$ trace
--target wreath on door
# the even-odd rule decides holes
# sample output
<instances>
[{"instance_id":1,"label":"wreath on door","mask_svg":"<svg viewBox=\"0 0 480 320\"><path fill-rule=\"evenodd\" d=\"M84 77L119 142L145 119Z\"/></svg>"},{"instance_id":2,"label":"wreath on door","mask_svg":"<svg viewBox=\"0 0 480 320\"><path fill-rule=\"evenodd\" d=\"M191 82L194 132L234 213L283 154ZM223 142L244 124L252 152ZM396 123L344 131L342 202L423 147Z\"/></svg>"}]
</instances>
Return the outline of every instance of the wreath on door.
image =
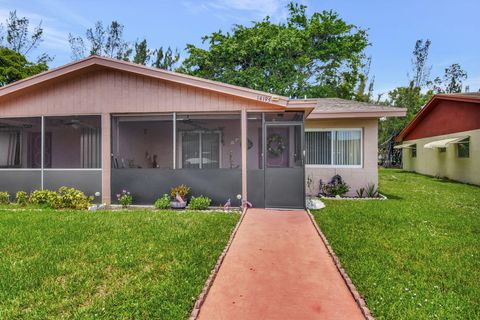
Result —
<instances>
[{"instance_id":1,"label":"wreath on door","mask_svg":"<svg viewBox=\"0 0 480 320\"><path fill-rule=\"evenodd\" d=\"M283 153L286 148L283 137L281 135L277 134L273 134L268 137L267 142L267 149L268 153L274 157L278 157L279 156Z\"/></svg>"}]
</instances>

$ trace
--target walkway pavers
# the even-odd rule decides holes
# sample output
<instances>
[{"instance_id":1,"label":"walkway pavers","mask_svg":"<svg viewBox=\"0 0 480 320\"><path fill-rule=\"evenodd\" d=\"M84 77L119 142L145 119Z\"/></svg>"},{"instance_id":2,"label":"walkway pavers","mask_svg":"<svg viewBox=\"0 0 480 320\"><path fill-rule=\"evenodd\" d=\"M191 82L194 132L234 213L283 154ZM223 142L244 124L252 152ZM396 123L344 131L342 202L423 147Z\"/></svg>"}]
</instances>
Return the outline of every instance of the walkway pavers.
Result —
<instances>
[{"instance_id":1,"label":"walkway pavers","mask_svg":"<svg viewBox=\"0 0 480 320\"><path fill-rule=\"evenodd\" d=\"M199 313L199 319L221 320L250 319L350 319L364 319L360 309L356 303L310 219L306 211L287 211L256 209L249 209L245 216Z\"/></svg>"}]
</instances>

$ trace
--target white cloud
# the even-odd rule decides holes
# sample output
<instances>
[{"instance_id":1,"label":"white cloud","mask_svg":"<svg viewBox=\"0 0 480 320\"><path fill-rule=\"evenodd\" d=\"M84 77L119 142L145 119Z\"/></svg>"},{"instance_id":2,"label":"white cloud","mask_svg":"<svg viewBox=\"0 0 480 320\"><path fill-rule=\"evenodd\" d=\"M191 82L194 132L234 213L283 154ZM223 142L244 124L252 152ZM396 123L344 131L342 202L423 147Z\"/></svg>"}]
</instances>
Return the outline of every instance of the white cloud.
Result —
<instances>
[{"instance_id":1,"label":"white cloud","mask_svg":"<svg viewBox=\"0 0 480 320\"><path fill-rule=\"evenodd\" d=\"M203 2L184 1L182 4L192 13L203 13L208 12L212 13L217 17L221 19L233 19L239 21L249 20L253 18L260 19L269 16L274 21L284 20L287 15L287 7L288 0L211 0Z\"/></svg>"}]
</instances>

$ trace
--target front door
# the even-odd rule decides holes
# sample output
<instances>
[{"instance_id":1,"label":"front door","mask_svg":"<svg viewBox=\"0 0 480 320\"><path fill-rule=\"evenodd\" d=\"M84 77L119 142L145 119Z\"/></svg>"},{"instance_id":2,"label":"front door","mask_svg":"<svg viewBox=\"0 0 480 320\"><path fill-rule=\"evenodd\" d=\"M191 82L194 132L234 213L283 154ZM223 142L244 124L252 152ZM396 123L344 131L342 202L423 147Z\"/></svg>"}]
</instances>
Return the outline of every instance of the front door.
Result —
<instances>
[{"instance_id":1,"label":"front door","mask_svg":"<svg viewBox=\"0 0 480 320\"><path fill-rule=\"evenodd\" d=\"M303 123L295 122L269 123L267 122L265 126L264 142L265 150L265 207L270 208L304 208L305 204L304 181Z\"/></svg>"}]
</instances>

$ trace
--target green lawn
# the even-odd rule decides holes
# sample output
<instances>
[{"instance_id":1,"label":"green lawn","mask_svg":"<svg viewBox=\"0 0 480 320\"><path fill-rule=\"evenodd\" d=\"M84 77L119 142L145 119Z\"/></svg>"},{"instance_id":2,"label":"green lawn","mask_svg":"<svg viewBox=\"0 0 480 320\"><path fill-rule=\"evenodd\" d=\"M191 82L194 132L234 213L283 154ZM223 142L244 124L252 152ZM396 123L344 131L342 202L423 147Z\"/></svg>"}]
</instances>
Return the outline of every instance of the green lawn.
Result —
<instances>
[{"instance_id":1,"label":"green lawn","mask_svg":"<svg viewBox=\"0 0 480 320\"><path fill-rule=\"evenodd\" d=\"M379 319L480 319L480 188L473 186L437 179L398 170L380 170L380 191L388 197L388 201L326 201L327 208L313 212L317 221L357 288L364 297L374 316Z\"/></svg>"},{"instance_id":2,"label":"green lawn","mask_svg":"<svg viewBox=\"0 0 480 320\"><path fill-rule=\"evenodd\" d=\"M17 211L0 209L0 319L156 319L186 319L212 268L227 242L231 232L239 218L239 214L211 213L186 213L150 211L91 212L40 210Z\"/></svg>"}]
</instances>

